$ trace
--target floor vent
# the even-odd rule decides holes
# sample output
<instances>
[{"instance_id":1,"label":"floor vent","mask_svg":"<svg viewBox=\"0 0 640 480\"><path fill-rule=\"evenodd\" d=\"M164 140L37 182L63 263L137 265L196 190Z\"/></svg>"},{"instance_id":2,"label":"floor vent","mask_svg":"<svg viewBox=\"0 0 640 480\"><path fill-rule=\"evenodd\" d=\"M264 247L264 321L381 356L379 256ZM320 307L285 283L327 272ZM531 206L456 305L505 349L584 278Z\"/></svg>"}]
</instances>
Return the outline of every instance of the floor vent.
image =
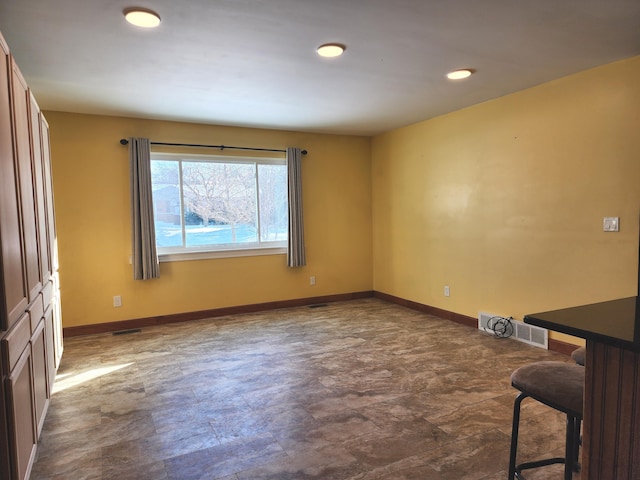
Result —
<instances>
[{"instance_id":1,"label":"floor vent","mask_svg":"<svg viewBox=\"0 0 640 480\"><path fill-rule=\"evenodd\" d=\"M513 327L513 331L509 338L512 338L525 343L541 348L548 349L548 330L543 328L527 324L517 320L511 319ZM497 320L506 320L507 317L481 312L479 314L478 328L489 333L494 334L492 327Z\"/></svg>"},{"instance_id":2,"label":"floor vent","mask_svg":"<svg viewBox=\"0 0 640 480\"><path fill-rule=\"evenodd\" d=\"M130 329L117 331L112 332L112 335L123 335L135 333L140 333L142 329L138 328L132 328L134 329Z\"/></svg>"},{"instance_id":3,"label":"floor vent","mask_svg":"<svg viewBox=\"0 0 640 480\"><path fill-rule=\"evenodd\" d=\"M329 305L327 304L313 304L315 305L310 305L309 308L317 308L326 307Z\"/></svg>"}]
</instances>

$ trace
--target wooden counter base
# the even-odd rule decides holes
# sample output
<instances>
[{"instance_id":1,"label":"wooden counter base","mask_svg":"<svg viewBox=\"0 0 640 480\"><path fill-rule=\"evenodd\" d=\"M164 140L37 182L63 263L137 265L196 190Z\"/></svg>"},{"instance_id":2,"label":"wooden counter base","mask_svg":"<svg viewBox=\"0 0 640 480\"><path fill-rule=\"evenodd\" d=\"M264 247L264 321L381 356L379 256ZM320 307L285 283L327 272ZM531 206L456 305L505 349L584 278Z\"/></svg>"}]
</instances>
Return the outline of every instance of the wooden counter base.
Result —
<instances>
[{"instance_id":1,"label":"wooden counter base","mask_svg":"<svg viewBox=\"0 0 640 480\"><path fill-rule=\"evenodd\" d=\"M585 389L585 404L582 470L582 480L631 480L640 478L640 353L603 344L592 340L587 340L587 348Z\"/></svg>"}]
</instances>

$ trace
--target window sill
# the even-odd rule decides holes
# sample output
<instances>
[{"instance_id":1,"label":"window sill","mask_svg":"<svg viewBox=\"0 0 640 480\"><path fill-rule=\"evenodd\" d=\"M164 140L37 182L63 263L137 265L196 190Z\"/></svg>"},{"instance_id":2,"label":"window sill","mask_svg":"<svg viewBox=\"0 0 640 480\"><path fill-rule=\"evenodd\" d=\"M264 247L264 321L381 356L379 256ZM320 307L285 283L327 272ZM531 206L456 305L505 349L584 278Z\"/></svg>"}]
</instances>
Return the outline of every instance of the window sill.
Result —
<instances>
[{"instance_id":1,"label":"window sill","mask_svg":"<svg viewBox=\"0 0 640 480\"><path fill-rule=\"evenodd\" d=\"M243 257L252 256L279 255L287 253L287 247L274 247L270 248L255 248L209 251L196 251L173 253L159 253L158 258L160 263L180 261L188 261L221 258Z\"/></svg>"}]
</instances>

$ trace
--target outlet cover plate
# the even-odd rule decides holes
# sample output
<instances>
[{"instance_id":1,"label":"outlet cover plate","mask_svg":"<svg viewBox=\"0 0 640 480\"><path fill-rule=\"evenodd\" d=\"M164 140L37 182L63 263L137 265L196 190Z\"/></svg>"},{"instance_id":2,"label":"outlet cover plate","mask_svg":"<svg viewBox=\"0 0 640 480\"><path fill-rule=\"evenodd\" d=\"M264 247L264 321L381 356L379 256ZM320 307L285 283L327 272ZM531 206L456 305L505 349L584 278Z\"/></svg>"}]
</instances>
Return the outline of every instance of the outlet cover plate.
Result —
<instances>
[{"instance_id":1,"label":"outlet cover plate","mask_svg":"<svg viewBox=\"0 0 640 480\"><path fill-rule=\"evenodd\" d=\"M618 232L619 230L619 217L604 217L603 226L603 231L606 232Z\"/></svg>"}]
</instances>

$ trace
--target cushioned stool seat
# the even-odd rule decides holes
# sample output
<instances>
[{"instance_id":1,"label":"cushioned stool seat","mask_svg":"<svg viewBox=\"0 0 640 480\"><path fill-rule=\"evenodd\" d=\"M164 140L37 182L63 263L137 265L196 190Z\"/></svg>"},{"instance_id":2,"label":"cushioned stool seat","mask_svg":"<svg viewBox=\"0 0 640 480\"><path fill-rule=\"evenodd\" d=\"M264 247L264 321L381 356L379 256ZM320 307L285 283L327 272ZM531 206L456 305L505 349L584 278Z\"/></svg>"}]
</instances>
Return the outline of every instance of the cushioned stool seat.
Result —
<instances>
[{"instance_id":1,"label":"cushioned stool seat","mask_svg":"<svg viewBox=\"0 0 640 480\"><path fill-rule=\"evenodd\" d=\"M509 480L517 479L524 479L521 472L524 470L559 463L565 463L565 480L571 480L573 470L579 470L578 457L580 430L580 424L583 414L584 367L580 365L561 362L543 361L530 364L522 367L514 371L511 376L511 385L521 391L516 398L514 405L509 473ZM528 396L550 407L565 413L567 421L564 458L553 458L516 465L517 445L521 402Z\"/></svg>"},{"instance_id":2,"label":"cushioned stool seat","mask_svg":"<svg viewBox=\"0 0 640 480\"><path fill-rule=\"evenodd\" d=\"M571 354L572 359L579 365L585 366L586 347L579 347L578 349L574 350Z\"/></svg>"}]
</instances>

